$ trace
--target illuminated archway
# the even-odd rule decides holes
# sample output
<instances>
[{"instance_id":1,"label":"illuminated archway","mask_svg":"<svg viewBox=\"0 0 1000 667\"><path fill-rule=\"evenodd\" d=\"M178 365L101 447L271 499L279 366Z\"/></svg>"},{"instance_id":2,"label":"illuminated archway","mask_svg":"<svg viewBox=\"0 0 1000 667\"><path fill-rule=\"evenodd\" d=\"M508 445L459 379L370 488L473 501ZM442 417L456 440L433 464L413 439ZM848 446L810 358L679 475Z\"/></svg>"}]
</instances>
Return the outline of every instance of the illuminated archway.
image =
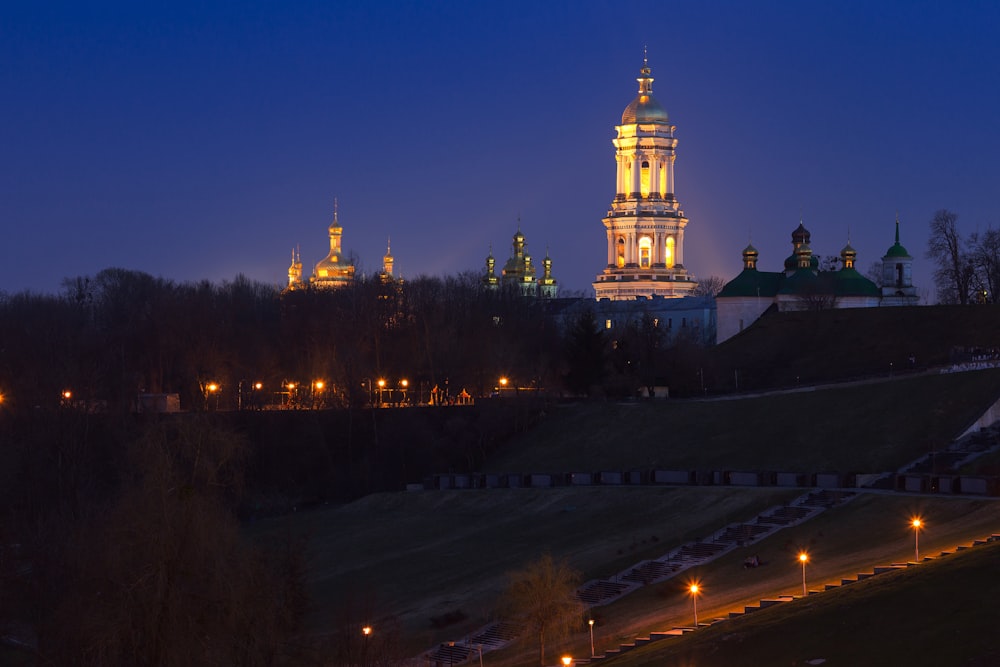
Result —
<instances>
[{"instance_id":1,"label":"illuminated archway","mask_svg":"<svg viewBox=\"0 0 1000 667\"><path fill-rule=\"evenodd\" d=\"M675 263L675 252L674 254L675 241L673 237L669 237L666 239L665 250L665 264L667 268L673 268Z\"/></svg>"},{"instance_id":2,"label":"illuminated archway","mask_svg":"<svg viewBox=\"0 0 1000 667\"><path fill-rule=\"evenodd\" d=\"M650 238L646 236L644 236L639 239L639 264L640 268L650 268L651 264L652 246L652 242Z\"/></svg>"}]
</instances>

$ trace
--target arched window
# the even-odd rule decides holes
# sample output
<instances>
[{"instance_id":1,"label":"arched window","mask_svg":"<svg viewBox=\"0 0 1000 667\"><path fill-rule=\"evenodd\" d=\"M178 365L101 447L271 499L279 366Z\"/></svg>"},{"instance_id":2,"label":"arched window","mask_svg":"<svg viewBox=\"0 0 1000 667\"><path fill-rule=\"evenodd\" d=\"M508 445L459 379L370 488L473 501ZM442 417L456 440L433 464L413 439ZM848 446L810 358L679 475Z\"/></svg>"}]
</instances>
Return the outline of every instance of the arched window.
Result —
<instances>
[{"instance_id":1,"label":"arched window","mask_svg":"<svg viewBox=\"0 0 1000 667\"><path fill-rule=\"evenodd\" d=\"M664 260L667 268L673 268L675 263L674 251L675 243L673 236L666 239Z\"/></svg>"},{"instance_id":2,"label":"arched window","mask_svg":"<svg viewBox=\"0 0 1000 667\"><path fill-rule=\"evenodd\" d=\"M651 264L651 260L652 242L650 238L646 236L644 236L639 239L639 264L640 268L650 268Z\"/></svg>"},{"instance_id":3,"label":"arched window","mask_svg":"<svg viewBox=\"0 0 1000 667\"><path fill-rule=\"evenodd\" d=\"M640 192L643 197L648 197L651 189L650 186L650 167L649 162L645 160L641 162L640 175Z\"/></svg>"},{"instance_id":4,"label":"arched window","mask_svg":"<svg viewBox=\"0 0 1000 667\"><path fill-rule=\"evenodd\" d=\"M617 258L616 263L618 268L624 268L625 264L625 242L624 238L619 237L617 243Z\"/></svg>"}]
</instances>

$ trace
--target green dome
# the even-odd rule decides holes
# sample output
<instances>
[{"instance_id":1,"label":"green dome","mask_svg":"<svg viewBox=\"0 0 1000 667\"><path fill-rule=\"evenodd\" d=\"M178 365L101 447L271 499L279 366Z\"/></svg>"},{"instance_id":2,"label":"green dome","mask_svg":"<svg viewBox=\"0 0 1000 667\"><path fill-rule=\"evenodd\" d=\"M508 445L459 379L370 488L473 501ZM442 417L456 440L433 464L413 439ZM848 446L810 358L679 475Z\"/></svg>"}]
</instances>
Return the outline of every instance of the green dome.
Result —
<instances>
[{"instance_id":1,"label":"green dome","mask_svg":"<svg viewBox=\"0 0 1000 667\"><path fill-rule=\"evenodd\" d=\"M891 247L889 249L886 254L886 257L909 258L910 256L906 249L902 245L897 242Z\"/></svg>"}]
</instances>

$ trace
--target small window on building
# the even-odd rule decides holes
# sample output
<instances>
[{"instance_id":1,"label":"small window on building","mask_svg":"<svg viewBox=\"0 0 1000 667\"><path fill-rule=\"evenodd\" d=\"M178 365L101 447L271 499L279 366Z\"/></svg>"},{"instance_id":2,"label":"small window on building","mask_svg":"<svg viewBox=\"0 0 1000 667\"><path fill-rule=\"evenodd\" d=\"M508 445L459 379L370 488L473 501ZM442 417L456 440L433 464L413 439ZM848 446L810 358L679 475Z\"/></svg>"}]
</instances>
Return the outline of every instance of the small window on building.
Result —
<instances>
[{"instance_id":1,"label":"small window on building","mask_svg":"<svg viewBox=\"0 0 1000 667\"><path fill-rule=\"evenodd\" d=\"M659 319L658 318L654 318L653 321L654 328L658 327L659 321Z\"/></svg>"},{"instance_id":2,"label":"small window on building","mask_svg":"<svg viewBox=\"0 0 1000 667\"><path fill-rule=\"evenodd\" d=\"M667 328L670 329L672 328L672 318L668 318L668 321Z\"/></svg>"},{"instance_id":3,"label":"small window on building","mask_svg":"<svg viewBox=\"0 0 1000 667\"><path fill-rule=\"evenodd\" d=\"M682 325L681 323L682 328L685 327L686 327L686 318L682 318Z\"/></svg>"},{"instance_id":4,"label":"small window on building","mask_svg":"<svg viewBox=\"0 0 1000 667\"><path fill-rule=\"evenodd\" d=\"M607 319L605 323L605 328L607 329L611 329L612 327L612 321L611 319Z\"/></svg>"}]
</instances>

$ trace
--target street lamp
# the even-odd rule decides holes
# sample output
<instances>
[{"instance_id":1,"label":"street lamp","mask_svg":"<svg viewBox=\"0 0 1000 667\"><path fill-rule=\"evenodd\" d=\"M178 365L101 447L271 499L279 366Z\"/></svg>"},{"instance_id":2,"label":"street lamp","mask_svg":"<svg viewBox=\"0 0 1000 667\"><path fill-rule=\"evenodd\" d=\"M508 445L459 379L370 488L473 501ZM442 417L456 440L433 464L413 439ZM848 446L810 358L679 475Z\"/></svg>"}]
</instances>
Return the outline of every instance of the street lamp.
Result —
<instances>
[{"instance_id":1,"label":"street lamp","mask_svg":"<svg viewBox=\"0 0 1000 667\"><path fill-rule=\"evenodd\" d=\"M400 385L402 393L402 404L406 405L407 399L407 395L408 387L409 383L407 379L400 380Z\"/></svg>"},{"instance_id":2,"label":"street lamp","mask_svg":"<svg viewBox=\"0 0 1000 667\"><path fill-rule=\"evenodd\" d=\"M318 405L317 398L318 397L321 403L322 399L322 394L325 384L322 380L317 380L313 382L313 395L312 397L313 409L316 409Z\"/></svg>"},{"instance_id":3,"label":"street lamp","mask_svg":"<svg viewBox=\"0 0 1000 667\"><path fill-rule=\"evenodd\" d=\"M369 638L372 633L372 627L367 625L362 628L362 632L364 637L363 653L362 660L362 664L365 665L367 664L367 658L368 644Z\"/></svg>"},{"instance_id":4,"label":"street lamp","mask_svg":"<svg viewBox=\"0 0 1000 667\"><path fill-rule=\"evenodd\" d=\"M563 665L568 667L568 666L572 665L573 661L573 658L569 656L564 656L560 659Z\"/></svg>"},{"instance_id":5,"label":"street lamp","mask_svg":"<svg viewBox=\"0 0 1000 667\"><path fill-rule=\"evenodd\" d=\"M216 395L220 388L218 384L214 382L209 382L205 387L205 396L206 408L210 407L210 396ZM216 410L218 407L218 399L216 396Z\"/></svg>"},{"instance_id":6,"label":"street lamp","mask_svg":"<svg viewBox=\"0 0 1000 667\"><path fill-rule=\"evenodd\" d=\"M809 594L807 593L806 574L806 563L808 562L809 558L808 554L804 551L799 553L798 558L801 564L802 570L802 585L803 597L805 597Z\"/></svg>"},{"instance_id":7,"label":"street lamp","mask_svg":"<svg viewBox=\"0 0 1000 667\"><path fill-rule=\"evenodd\" d=\"M914 517L911 521L911 526L914 530L915 544L915 562L919 562L919 532L923 525L922 521L920 517Z\"/></svg>"},{"instance_id":8,"label":"street lamp","mask_svg":"<svg viewBox=\"0 0 1000 667\"><path fill-rule=\"evenodd\" d=\"M692 597L693 602L694 616L694 626L696 630L698 626L697 601L697 597L700 591L700 587L698 583L694 583L690 584L689 591Z\"/></svg>"},{"instance_id":9,"label":"street lamp","mask_svg":"<svg viewBox=\"0 0 1000 667\"><path fill-rule=\"evenodd\" d=\"M378 401L380 405L383 403L383 393L386 383L385 379L381 378L377 382L379 389L379 399Z\"/></svg>"},{"instance_id":10,"label":"street lamp","mask_svg":"<svg viewBox=\"0 0 1000 667\"><path fill-rule=\"evenodd\" d=\"M594 627L595 621L591 618L588 622L590 632L591 652L591 657L594 657L596 655L594 645Z\"/></svg>"}]
</instances>

